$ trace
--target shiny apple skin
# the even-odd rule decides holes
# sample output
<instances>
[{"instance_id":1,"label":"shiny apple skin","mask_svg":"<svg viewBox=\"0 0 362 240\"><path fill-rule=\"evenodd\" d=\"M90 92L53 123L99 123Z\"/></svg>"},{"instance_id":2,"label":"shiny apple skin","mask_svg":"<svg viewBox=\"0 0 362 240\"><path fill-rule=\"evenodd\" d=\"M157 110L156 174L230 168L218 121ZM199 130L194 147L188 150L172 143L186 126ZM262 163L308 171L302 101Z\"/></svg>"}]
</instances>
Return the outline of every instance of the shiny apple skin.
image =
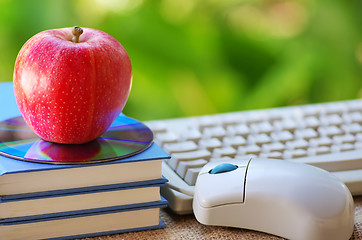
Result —
<instances>
[{"instance_id":1,"label":"shiny apple skin","mask_svg":"<svg viewBox=\"0 0 362 240\"><path fill-rule=\"evenodd\" d=\"M132 86L132 68L128 54L121 44L114 38L108 34L98 30L88 28L84 28L79 43L72 42L72 28L62 28L43 31L30 38L21 49L16 59L13 78L15 98L20 111L26 122L37 135L46 141L67 144L79 144L88 142L97 138L103 134L122 111L127 101Z\"/></svg>"}]
</instances>

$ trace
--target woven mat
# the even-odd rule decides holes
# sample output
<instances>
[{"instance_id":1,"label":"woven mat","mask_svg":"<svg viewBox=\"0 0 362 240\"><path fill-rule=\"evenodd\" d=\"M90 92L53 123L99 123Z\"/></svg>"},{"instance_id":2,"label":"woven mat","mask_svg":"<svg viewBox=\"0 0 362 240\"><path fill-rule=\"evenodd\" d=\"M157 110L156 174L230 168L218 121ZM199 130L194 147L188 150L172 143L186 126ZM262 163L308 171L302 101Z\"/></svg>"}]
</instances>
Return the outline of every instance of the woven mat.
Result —
<instances>
[{"instance_id":1,"label":"woven mat","mask_svg":"<svg viewBox=\"0 0 362 240\"><path fill-rule=\"evenodd\" d=\"M154 239L161 240L175 240L198 239L196 240L206 239L210 240L213 239L218 240L225 239L252 240L256 239L260 240L264 239L273 240L280 240L281 238L258 232L247 230L234 228L207 226L202 225L197 222L193 215L180 216L173 213L167 209L162 209L160 215L162 222L167 226L164 228L155 230L120 234L94 238L87 238L90 240L130 240L145 239L150 240ZM362 197L354 197L355 205L355 229L351 240L362 240Z\"/></svg>"}]
</instances>

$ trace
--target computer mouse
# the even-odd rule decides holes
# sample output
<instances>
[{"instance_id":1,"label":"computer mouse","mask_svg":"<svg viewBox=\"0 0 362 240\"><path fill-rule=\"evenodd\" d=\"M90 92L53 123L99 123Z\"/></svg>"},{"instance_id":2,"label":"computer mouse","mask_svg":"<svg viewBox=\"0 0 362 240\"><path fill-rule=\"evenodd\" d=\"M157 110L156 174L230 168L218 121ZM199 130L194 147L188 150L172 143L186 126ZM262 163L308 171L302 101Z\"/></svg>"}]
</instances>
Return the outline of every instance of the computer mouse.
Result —
<instances>
[{"instance_id":1,"label":"computer mouse","mask_svg":"<svg viewBox=\"0 0 362 240\"><path fill-rule=\"evenodd\" d=\"M202 168L196 181L193 205L194 216L201 224L243 228L264 232L289 239L304 240L338 240L349 239L353 233L354 223L354 204L352 196L347 187L331 173L313 166L283 160L250 158L252 159L228 160L221 162L210 162Z\"/></svg>"}]
</instances>

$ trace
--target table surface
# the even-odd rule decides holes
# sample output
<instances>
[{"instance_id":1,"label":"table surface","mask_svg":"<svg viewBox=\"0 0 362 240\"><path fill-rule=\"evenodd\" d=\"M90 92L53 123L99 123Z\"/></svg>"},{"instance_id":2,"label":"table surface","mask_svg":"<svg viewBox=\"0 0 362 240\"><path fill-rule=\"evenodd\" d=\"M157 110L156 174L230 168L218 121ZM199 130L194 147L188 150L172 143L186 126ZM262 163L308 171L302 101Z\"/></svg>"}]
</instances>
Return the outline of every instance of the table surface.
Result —
<instances>
[{"instance_id":1,"label":"table surface","mask_svg":"<svg viewBox=\"0 0 362 240\"><path fill-rule=\"evenodd\" d=\"M165 239L170 240L194 239L198 240L205 239L241 239L250 240L257 239L280 240L281 238L263 233L254 231L241 229L224 227L206 226L199 224L193 215L188 215L182 216L174 214L170 209L162 209L160 213L160 220L167 226L164 228L155 230L121 234L92 238L85 238L91 240L126 240L147 239L149 240L154 239L161 240ZM362 239L362 196L354 197L355 207L355 228L351 240Z\"/></svg>"}]
</instances>

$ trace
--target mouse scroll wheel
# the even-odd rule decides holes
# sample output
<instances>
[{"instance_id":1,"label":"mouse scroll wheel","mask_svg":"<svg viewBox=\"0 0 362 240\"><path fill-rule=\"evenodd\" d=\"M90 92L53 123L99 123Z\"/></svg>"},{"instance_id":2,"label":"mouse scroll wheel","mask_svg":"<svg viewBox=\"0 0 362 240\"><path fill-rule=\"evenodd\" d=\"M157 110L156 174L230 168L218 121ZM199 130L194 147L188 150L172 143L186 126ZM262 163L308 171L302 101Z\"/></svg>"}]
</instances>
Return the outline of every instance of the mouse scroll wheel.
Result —
<instances>
[{"instance_id":1,"label":"mouse scroll wheel","mask_svg":"<svg viewBox=\"0 0 362 240\"><path fill-rule=\"evenodd\" d=\"M238 167L238 166L231 164L227 163L224 163L220 164L215 167L208 172L211 174L216 174L228 172L236 170Z\"/></svg>"}]
</instances>

